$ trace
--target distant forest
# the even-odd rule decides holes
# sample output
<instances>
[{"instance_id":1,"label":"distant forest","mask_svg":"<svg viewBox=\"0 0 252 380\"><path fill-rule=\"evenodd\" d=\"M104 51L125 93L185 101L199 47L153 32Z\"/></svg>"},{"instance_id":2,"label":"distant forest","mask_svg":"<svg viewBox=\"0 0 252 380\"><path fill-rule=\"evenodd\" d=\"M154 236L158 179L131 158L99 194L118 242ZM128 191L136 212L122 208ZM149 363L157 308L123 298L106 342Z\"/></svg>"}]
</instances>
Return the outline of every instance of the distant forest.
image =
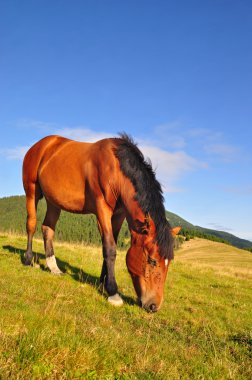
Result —
<instances>
[{"instance_id":1,"label":"distant forest","mask_svg":"<svg viewBox=\"0 0 252 380\"><path fill-rule=\"evenodd\" d=\"M56 229L55 239L59 241L78 242L90 245L101 245L101 240L97 225L96 218L94 215L83 215L68 213L62 210ZM177 226L181 226L180 239L176 240L178 245L184 240L188 240L195 237L203 238L229 244L252 251L252 243L246 240L240 239L235 236L225 232L206 229L195 226L173 213L166 211L166 215L169 222L172 227ZM26 217L25 196L13 196L0 199L0 231L21 234L26 234ZM37 217L37 231L34 237L41 237L41 226L45 216L46 210L46 203L43 198L38 204ZM123 248L129 246L130 240L130 235L126 221L124 221L118 239L118 247Z\"/></svg>"},{"instance_id":2,"label":"distant forest","mask_svg":"<svg viewBox=\"0 0 252 380\"><path fill-rule=\"evenodd\" d=\"M96 218L94 215L82 215L70 213L62 211L56 227L55 240L59 241L76 242L84 243L90 245L101 245L101 240L97 225ZM26 234L26 215L25 196L15 196L0 199L0 230L6 232ZM45 216L46 210L46 203L44 199L39 201L37 213L37 229L35 237L42 237L41 226ZM118 239L118 246L122 248L128 244L130 236L126 221L124 222Z\"/></svg>"}]
</instances>

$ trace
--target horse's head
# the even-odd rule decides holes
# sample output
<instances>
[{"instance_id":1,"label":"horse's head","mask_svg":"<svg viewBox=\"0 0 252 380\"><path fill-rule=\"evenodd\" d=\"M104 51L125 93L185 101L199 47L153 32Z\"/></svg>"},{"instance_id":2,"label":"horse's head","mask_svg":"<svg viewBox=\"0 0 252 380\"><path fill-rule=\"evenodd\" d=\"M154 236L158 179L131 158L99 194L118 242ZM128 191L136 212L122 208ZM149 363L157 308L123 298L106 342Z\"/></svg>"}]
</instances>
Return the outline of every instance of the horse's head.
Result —
<instances>
[{"instance_id":1,"label":"horse's head","mask_svg":"<svg viewBox=\"0 0 252 380\"><path fill-rule=\"evenodd\" d=\"M155 236L155 226L151 218L147 223L143 223L139 222L141 232L132 230L131 233L131 246L127 253L126 261L129 272L131 276L138 299L139 304L147 310L152 311L158 311L162 305L163 299L164 287L169 265L171 260L161 257L159 253L159 248ZM181 227L177 227L170 230L169 232L174 237L179 231Z\"/></svg>"}]
</instances>

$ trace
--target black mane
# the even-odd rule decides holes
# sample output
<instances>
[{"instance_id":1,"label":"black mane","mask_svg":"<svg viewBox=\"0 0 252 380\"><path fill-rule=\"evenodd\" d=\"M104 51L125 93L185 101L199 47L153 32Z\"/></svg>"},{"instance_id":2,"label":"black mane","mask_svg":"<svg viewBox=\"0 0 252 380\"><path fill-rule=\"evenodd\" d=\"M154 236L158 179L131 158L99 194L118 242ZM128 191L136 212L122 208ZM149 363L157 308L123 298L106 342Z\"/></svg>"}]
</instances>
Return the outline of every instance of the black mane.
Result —
<instances>
[{"instance_id":1,"label":"black mane","mask_svg":"<svg viewBox=\"0 0 252 380\"><path fill-rule=\"evenodd\" d=\"M157 180L150 160L145 160L144 156L131 137L124 133L123 132L120 136L115 154L119 161L122 172L131 180L136 192L135 198L138 202L144 214L149 213L155 224L156 228L156 239L159 249L160 256L170 259L173 259L173 239L170 232L170 226L166 218L164 204L164 199L162 189L160 184Z\"/></svg>"}]
</instances>

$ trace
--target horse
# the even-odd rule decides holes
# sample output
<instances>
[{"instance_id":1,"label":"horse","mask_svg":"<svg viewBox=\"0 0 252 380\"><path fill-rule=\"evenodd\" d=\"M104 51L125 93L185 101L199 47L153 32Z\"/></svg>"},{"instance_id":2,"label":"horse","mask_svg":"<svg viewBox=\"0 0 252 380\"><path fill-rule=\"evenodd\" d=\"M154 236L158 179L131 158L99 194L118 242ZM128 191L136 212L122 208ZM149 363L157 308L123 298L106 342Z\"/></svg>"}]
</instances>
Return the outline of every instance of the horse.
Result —
<instances>
[{"instance_id":1,"label":"horse","mask_svg":"<svg viewBox=\"0 0 252 380\"><path fill-rule=\"evenodd\" d=\"M36 214L38 201L44 197L47 204L47 210L42 226L42 230L47 268L54 274L61 274L54 255L53 241L56 224L62 210L74 213L87 214L95 214L102 242L103 262L100 279L100 283L104 286L108 296L108 301L114 305L120 305L124 302L118 292L115 274L116 246L118 235L124 220L126 217L131 236L131 244L126 256L126 264L135 289L139 305L152 312L159 310L163 301L164 286L169 265L173 257L174 240L173 236L178 232L178 228L172 229L166 218L162 188L155 175L150 160L146 160L136 144L131 137L123 133L116 137L103 139L93 143L75 141L59 136L47 136L33 145L25 155L23 163L23 184L26 195L27 218L26 222L27 238L27 249L25 253L25 265L32 265L33 258L32 247L32 242L36 227Z\"/></svg>"}]
</instances>

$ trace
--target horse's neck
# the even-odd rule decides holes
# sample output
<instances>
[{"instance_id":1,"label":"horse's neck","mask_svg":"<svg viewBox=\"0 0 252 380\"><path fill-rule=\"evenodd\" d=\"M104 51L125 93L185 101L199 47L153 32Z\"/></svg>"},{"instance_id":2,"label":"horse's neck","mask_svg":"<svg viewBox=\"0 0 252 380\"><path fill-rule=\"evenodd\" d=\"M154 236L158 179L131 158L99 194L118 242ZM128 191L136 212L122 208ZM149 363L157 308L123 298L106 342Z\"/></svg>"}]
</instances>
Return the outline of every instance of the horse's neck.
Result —
<instances>
[{"instance_id":1,"label":"horse's neck","mask_svg":"<svg viewBox=\"0 0 252 380\"><path fill-rule=\"evenodd\" d=\"M124 202L125 209L126 213L126 217L131 236L132 244L139 246L144 246L150 237L150 231L147 231L147 227L146 216L140 207L138 203L134 198L135 192L130 194L130 188L128 188L128 194L127 198Z\"/></svg>"},{"instance_id":2,"label":"horse's neck","mask_svg":"<svg viewBox=\"0 0 252 380\"><path fill-rule=\"evenodd\" d=\"M146 220L146 215L141 208L139 204L135 198L136 194L134 187L131 182L128 178L124 178L123 185L121 188L121 197L125 208L127 223L128 221L128 225L131 235L133 241L138 245L148 245L148 242L153 240L155 236L155 227L153 222L151 219L149 229Z\"/></svg>"},{"instance_id":3,"label":"horse's neck","mask_svg":"<svg viewBox=\"0 0 252 380\"><path fill-rule=\"evenodd\" d=\"M129 225L129 229L134 228L134 222L138 220L144 222L145 216L145 215L140 206L135 198L136 194L135 190L131 182L128 178L124 178L123 185L121 185L121 198L125 208L126 213L126 217Z\"/></svg>"}]
</instances>

